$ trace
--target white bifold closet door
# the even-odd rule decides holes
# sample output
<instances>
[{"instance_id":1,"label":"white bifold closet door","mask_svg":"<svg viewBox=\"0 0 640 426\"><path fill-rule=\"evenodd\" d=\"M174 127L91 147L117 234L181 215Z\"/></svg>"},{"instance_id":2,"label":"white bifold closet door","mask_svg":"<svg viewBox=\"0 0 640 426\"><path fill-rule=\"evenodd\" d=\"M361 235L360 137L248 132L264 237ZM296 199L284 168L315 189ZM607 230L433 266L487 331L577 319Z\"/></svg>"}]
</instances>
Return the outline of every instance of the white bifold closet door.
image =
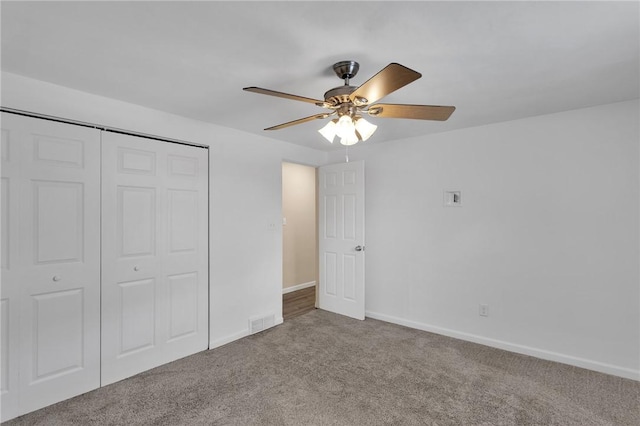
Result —
<instances>
[{"instance_id":1,"label":"white bifold closet door","mask_svg":"<svg viewBox=\"0 0 640 426\"><path fill-rule=\"evenodd\" d=\"M93 129L3 113L1 148L2 165L1 236L2 284L0 308L2 421L100 387L100 131Z\"/></svg>"},{"instance_id":2,"label":"white bifold closet door","mask_svg":"<svg viewBox=\"0 0 640 426\"><path fill-rule=\"evenodd\" d=\"M208 348L208 153L207 149L105 132L102 141L102 187L103 201L102 226L102 386Z\"/></svg>"}]
</instances>

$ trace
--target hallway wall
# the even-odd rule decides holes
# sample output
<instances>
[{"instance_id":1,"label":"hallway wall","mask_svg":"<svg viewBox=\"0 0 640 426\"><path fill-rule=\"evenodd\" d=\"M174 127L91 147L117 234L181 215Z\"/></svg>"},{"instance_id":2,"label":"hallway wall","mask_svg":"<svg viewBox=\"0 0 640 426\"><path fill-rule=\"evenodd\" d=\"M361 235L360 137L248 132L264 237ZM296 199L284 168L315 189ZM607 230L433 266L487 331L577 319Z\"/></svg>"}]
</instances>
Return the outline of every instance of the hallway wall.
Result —
<instances>
[{"instance_id":1,"label":"hallway wall","mask_svg":"<svg viewBox=\"0 0 640 426\"><path fill-rule=\"evenodd\" d=\"M316 218L316 168L287 162L282 162L282 186L283 220L286 220L286 225L283 225L283 288L288 288L317 281L317 266L318 262Z\"/></svg>"}]
</instances>

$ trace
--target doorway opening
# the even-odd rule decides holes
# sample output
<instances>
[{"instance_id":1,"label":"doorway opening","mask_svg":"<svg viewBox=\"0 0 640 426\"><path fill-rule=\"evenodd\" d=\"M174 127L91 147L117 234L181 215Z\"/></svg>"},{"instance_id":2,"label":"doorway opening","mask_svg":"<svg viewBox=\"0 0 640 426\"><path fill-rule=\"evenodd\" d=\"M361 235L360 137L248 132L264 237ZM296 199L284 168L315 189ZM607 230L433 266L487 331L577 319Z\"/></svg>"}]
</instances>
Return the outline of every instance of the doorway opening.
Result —
<instances>
[{"instance_id":1,"label":"doorway opening","mask_svg":"<svg viewBox=\"0 0 640 426\"><path fill-rule=\"evenodd\" d=\"M282 166L283 262L283 317L285 321L313 310L317 305L318 265L317 223L317 172L315 167L286 162L282 162Z\"/></svg>"}]
</instances>

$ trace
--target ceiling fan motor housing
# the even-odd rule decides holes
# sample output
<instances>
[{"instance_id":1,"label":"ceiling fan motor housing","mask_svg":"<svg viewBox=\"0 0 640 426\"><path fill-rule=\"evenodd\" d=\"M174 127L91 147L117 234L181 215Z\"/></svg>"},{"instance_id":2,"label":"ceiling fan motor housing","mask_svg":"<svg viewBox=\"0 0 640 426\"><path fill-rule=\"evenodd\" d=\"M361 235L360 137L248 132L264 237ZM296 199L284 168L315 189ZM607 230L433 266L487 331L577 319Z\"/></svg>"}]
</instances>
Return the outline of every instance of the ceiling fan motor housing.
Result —
<instances>
[{"instance_id":1,"label":"ceiling fan motor housing","mask_svg":"<svg viewBox=\"0 0 640 426\"><path fill-rule=\"evenodd\" d=\"M331 89L324 94L325 101L333 106L337 106L344 103L351 103L349 96L357 87L353 86L345 85Z\"/></svg>"}]
</instances>

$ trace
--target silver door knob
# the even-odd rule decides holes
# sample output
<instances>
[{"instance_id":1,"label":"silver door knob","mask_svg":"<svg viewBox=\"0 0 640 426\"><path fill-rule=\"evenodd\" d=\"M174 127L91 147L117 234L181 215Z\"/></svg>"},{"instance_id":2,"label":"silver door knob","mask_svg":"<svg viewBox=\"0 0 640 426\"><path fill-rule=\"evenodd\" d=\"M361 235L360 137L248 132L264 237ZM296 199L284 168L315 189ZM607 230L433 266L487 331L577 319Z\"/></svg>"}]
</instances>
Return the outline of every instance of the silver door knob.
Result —
<instances>
[{"instance_id":1,"label":"silver door knob","mask_svg":"<svg viewBox=\"0 0 640 426\"><path fill-rule=\"evenodd\" d=\"M364 251L364 246L361 246L359 245L355 247L355 251L361 252L359 251Z\"/></svg>"},{"instance_id":2,"label":"silver door knob","mask_svg":"<svg viewBox=\"0 0 640 426\"><path fill-rule=\"evenodd\" d=\"M138 266L134 266L133 269L135 271L139 271L139 267Z\"/></svg>"},{"instance_id":3,"label":"silver door knob","mask_svg":"<svg viewBox=\"0 0 640 426\"><path fill-rule=\"evenodd\" d=\"M56 282L61 280L61 277L56 275L55 277L54 275L52 279L54 279L52 280Z\"/></svg>"}]
</instances>

